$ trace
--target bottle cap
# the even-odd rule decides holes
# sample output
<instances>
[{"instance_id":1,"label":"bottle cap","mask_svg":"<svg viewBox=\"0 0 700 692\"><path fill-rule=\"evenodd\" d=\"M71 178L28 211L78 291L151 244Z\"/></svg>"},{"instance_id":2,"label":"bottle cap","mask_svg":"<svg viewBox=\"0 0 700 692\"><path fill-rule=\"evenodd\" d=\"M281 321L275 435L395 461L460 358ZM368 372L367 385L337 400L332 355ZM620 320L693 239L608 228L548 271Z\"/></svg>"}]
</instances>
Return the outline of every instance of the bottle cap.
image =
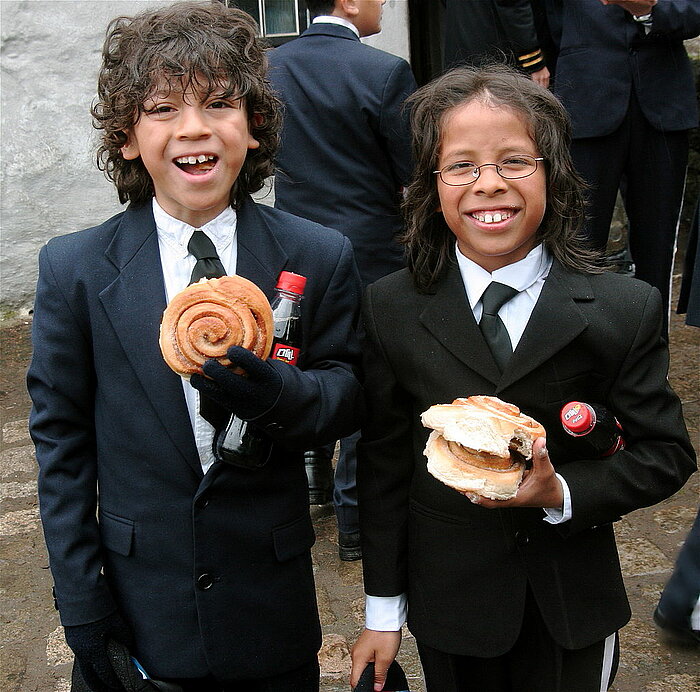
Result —
<instances>
[{"instance_id":1,"label":"bottle cap","mask_svg":"<svg viewBox=\"0 0 700 692\"><path fill-rule=\"evenodd\" d=\"M295 293L299 295L303 295L307 278L301 275L286 271L282 271L279 276L276 288L279 289Z\"/></svg>"},{"instance_id":2,"label":"bottle cap","mask_svg":"<svg viewBox=\"0 0 700 692\"><path fill-rule=\"evenodd\" d=\"M565 430L573 435L580 435L585 434L592 429L596 421L595 413L591 407L584 403L576 401L572 401L563 406L560 414L561 422Z\"/></svg>"}]
</instances>

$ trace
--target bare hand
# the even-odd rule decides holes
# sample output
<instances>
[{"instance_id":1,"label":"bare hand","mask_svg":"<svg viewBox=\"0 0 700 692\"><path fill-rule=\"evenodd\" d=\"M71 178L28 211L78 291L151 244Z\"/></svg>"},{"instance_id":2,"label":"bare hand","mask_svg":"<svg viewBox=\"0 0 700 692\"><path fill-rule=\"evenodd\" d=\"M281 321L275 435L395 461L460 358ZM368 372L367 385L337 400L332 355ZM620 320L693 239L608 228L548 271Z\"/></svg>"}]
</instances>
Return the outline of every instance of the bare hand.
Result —
<instances>
[{"instance_id":1,"label":"bare hand","mask_svg":"<svg viewBox=\"0 0 700 692\"><path fill-rule=\"evenodd\" d=\"M549 88L550 78L550 72L546 66L541 69L530 74L532 81L545 88Z\"/></svg>"},{"instance_id":2,"label":"bare hand","mask_svg":"<svg viewBox=\"0 0 700 692\"><path fill-rule=\"evenodd\" d=\"M388 669L398 653L401 641L401 631L393 632L386 632L364 629L351 651L352 665L350 684L353 689L357 684L361 675L368 663L375 662L375 675L374 688L375 692L381 692L385 682Z\"/></svg>"},{"instance_id":3,"label":"bare hand","mask_svg":"<svg viewBox=\"0 0 700 692\"><path fill-rule=\"evenodd\" d=\"M563 491L547 452L545 437L540 437L533 444L533 456L532 467L526 471L515 497L508 500L494 500L480 496L468 495L469 499L480 506L487 508L527 507L550 508L561 508L563 503Z\"/></svg>"},{"instance_id":4,"label":"bare hand","mask_svg":"<svg viewBox=\"0 0 700 692\"><path fill-rule=\"evenodd\" d=\"M650 13L653 7L657 4L658 0L599 0L604 5L616 5L621 7L634 16L642 16Z\"/></svg>"}]
</instances>

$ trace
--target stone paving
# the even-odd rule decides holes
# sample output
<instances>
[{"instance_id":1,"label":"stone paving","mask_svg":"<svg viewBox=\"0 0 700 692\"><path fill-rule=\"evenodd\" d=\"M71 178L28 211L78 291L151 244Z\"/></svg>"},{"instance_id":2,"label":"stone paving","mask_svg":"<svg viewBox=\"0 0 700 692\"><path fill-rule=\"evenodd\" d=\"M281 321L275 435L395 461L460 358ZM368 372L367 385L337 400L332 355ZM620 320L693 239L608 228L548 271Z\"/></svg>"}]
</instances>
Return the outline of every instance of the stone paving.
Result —
<instances>
[{"instance_id":1,"label":"stone paving","mask_svg":"<svg viewBox=\"0 0 700 692\"><path fill-rule=\"evenodd\" d=\"M23 380L29 356L28 320L0 325L0 341L2 436L0 451L1 508L0 515L0 592L2 599L0 647L0 690L7 692L68 692L71 658L50 596L51 580L38 517L35 458L26 428L29 403ZM618 523L616 529L625 577L633 609L632 621L621 631L622 656L614 692L700 692L700 648L669 646L657 633L650 617L660 592L671 571L676 554L697 511L700 492L700 474L696 474L677 495L656 506L635 512ZM338 560L335 519L329 507L313 507L312 512L317 533L313 554L324 639L320 655L322 671L322 692L348 692L349 648L362 628L363 614L361 562L344 563ZM697 450L700 419L700 374L698 366L700 330L685 326L680 317L674 316L672 328L672 382L683 401L687 423ZM408 674L413 692L424 692L413 638L406 630L399 659Z\"/></svg>"}]
</instances>

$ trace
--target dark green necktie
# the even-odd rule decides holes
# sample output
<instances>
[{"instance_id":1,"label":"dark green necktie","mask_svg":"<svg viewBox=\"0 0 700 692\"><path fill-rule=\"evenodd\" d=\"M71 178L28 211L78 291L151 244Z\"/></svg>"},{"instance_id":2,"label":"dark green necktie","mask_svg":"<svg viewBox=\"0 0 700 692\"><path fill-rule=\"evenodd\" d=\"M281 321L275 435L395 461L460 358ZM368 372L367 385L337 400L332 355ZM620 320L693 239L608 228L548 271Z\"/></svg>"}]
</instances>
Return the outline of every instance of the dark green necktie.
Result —
<instances>
[{"instance_id":1,"label":"dark green necktie","mask_svg":"<svg viewBox=\"0 0 700 692\"><path fill-rule=\"evenodd\" d=\"M188 250L197 260L191 275L190 283L194 283L203 278L218 278L227 274L219 258L213 243L203 231L195 229L188 244Z\"/></svg>"},{"instance_id":2,"label":"dark green necktie","mask_svg":"<svg viewBox=\"0 0 700 692\"><path fill-rule=\"evenodd\" d=\"M486 289L481 298L483 310L479 326L486 341L500 370L503 370L513 351L512 346L508 332L498 313L501 307L518 293L515 288L493 281Z\"/></svg>"}]
</instances>

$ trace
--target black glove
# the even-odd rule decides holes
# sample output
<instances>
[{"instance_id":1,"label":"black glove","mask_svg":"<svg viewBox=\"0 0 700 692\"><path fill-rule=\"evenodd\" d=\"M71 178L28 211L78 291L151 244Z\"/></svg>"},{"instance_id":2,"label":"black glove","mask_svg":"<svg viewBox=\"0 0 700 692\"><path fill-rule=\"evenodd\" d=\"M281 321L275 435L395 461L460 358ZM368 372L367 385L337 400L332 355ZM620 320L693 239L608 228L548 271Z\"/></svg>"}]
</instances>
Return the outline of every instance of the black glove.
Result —
<instances>
[{"instance_id":1,"label":"black glove","mask_svg":"<svg viewBox=\"0 0 700 692\"><path fill-rule=\"evenodd\" d=\"M108 651L108 640L114 640L130 648L133 644L133 640L130 630L119 614L116 612L94 623L65 627L65 638L68 645L72 650L81 673L85 681L94 692L121 692L125 689L118 679L113 668Z\"/></svg>"},{"instance_id":2,"label":"black glove","mask_svg":"<svg viewBox=\"0 0 700 692\"><path fill-rule=\"evenodd\" d=\"M268 411L276 402L280 395L283 385L282 378L269 362L259 358L249 350L239 346L231 346L226 354L232 364L231 368L224 367L217 360L207 360L202 368L207 378L197 373L190 376L190 384L202 394L243 420L253 420ZM246 374L238 374L232 370L236 367L242 368Z\"/></svg>"}]
</instances>

